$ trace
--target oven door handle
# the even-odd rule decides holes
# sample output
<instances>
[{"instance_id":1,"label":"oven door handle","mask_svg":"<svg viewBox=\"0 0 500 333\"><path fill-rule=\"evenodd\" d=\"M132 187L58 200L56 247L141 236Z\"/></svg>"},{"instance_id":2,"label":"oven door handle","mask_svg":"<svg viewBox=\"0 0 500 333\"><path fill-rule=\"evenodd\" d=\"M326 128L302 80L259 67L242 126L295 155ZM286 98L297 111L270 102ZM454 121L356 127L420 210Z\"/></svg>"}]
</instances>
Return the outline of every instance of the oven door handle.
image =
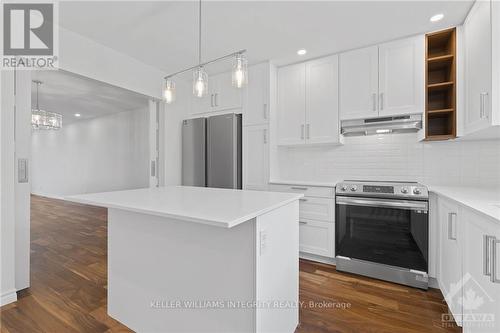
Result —
<instances>
[{"instance_id":1,"label":"oven door handle","mask_svg":"<svg viewBox=\"0 0 500 333\"><path fill-rule=\"evenodd\" d=\"M427 211L428 209L428 203L424 201L395 200L368 199L361 198L341 197L336 197L336 203L340 205L346 205L363 206L372 207L391 208L395 208L412 210Z\"/></svg>"}]
</instances>

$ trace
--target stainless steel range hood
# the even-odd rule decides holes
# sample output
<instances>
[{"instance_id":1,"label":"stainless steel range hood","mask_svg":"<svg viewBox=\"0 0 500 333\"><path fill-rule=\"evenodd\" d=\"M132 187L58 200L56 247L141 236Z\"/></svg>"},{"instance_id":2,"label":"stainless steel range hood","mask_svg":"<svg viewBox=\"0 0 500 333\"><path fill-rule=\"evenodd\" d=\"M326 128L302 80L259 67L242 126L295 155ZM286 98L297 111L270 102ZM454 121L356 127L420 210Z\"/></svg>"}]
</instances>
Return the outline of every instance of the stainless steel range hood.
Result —
<instances>
[{"instance_id":1,"label":"stainless steel range hood","mask_svg":"<svg viewBox=\"0 0 500 333\"><path fill-rule=\"evenodd\" d=\"M345 136L359 136L379 134L401 133L416 132L422 128L422 115L418 114L413 115L388 117L383 117L367 119L351 120L345 120L341 121L341 133Z\"/></svg>"}]
</instances>

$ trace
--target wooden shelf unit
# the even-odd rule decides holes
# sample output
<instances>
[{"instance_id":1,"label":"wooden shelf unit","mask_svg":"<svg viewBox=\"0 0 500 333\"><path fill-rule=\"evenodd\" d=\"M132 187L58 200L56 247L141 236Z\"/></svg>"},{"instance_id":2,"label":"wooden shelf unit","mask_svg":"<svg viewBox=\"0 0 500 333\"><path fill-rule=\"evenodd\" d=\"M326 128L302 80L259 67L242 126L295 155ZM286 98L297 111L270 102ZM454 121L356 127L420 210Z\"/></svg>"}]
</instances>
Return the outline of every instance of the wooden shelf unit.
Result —
<instances>
[{"instance_id":1,"label":"wooden shelf unit","mask_svg":"<svg viewBox=\"0 0 500 333\"><path fill-rule=\"evenodd\" d=\"M426 77L425 126L426 140L432 141L452 139L456 137L456 28L449 29L432 33L426 35Z\"/></svg>"}]
</instances>

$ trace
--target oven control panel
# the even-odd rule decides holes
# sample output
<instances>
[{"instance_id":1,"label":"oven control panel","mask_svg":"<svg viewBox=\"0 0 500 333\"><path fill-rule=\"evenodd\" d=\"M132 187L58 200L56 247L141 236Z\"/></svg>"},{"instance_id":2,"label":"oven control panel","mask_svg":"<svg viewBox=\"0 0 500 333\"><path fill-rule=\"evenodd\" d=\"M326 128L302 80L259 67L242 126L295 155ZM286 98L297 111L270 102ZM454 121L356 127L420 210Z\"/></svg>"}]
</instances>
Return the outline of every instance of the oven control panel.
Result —
<instances>
[{"instance_id":1,"label":"oven control panel","mask_svg":"<svg viewBox=\"0 0 500 333\"><path fill-rule=\"evenodd\" d=\"M426 187L418 183L374 182L351 182L348 181L337 184L336 189L336 193L340 195L366 196L383 197L390 197L413 198L428 199L428 191Z\"/></svg>"}]
</instances>

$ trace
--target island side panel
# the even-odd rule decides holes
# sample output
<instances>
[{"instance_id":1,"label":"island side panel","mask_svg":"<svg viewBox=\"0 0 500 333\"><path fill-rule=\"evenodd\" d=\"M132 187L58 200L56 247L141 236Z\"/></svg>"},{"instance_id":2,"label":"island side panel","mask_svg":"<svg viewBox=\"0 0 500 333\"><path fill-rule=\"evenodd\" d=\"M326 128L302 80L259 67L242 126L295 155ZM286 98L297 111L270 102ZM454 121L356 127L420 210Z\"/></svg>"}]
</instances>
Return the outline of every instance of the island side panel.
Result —
<instances>
[{"instance_id":1,"label":"island side panel","mask_svg":"<svg viewBox=\"0 0 500 333\"><path fill-rule=\"evenodd\" d=\"M256 262L257 275L256 298L260 304L266 304L266 306L258 308L256 314L257 332L277 332L290 333L294 332L299 322L299 310L297 306L299 299L299 204L297 200L263 215L257 217L256 230L256 236L258 240Z\"/></svg>"},{"instance_id":2,"label":"island side panel","mask_svg":"<svg viewBox=\"0 0 500 333\"><path fill-rule=\"evenodd\" d=\"M113 209L108 209L108 314L138 332L255 332L255 308L223 309L218 308L188 309L193 304L184 301L233 301L252 302L255 298L255 243L255 218L232 228L224 228Z\"/></svg>"}]
</instances>

